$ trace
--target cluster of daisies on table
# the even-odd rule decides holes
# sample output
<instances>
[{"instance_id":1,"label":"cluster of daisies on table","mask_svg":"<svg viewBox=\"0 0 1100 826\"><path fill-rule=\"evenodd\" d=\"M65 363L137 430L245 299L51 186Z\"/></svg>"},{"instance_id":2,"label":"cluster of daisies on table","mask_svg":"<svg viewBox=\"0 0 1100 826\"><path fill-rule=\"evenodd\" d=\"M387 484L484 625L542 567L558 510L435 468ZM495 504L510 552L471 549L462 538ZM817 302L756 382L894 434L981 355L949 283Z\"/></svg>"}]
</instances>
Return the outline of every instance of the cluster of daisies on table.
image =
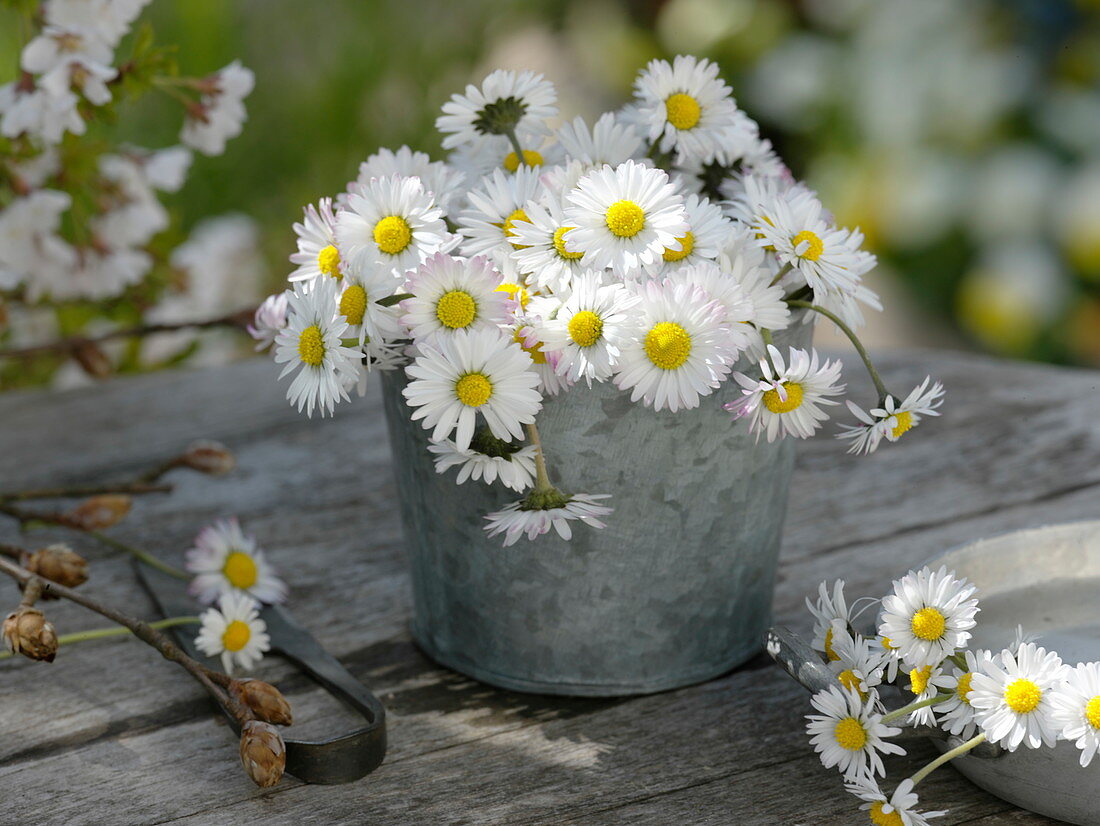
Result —
<instances>
[{"instance_id":1,"label":"cluster of daisies on table","mask_svg":"<svg viewBox=\"0 0 1100 826\"><path fill-rule=\"evenodd\" d=\"M813 644L836 677L836 684L816 693L810 702L818 714L808 715L807 733L824 766L842 771L847 790L862 800L872 823L888 826L921 826L946 812L920 812L914 787L936 768L986 742L1005 749L1053 747L1059 740L1073 741L1080 752L1080 766L1087 766L1100 750L1100 663L1064 664L1057 653L1042 648L1020 630L1009 647L999 651L968 648L979 610L976 587L945 569L925 568L893 582L893 593L883 598L877 634L862 635L852 627L861 612L880 601L868 600L859 611L847 605L843 581L820 585L818 600L806 602L815 619ZM882 755L906 753L889 739L902 733L894 721L913 726L937 726L951 737L949 750L897 786L890 795L881 790L877 777L886 775ZM887 712L880 691L891 684L912 695L912 702Z\"/></svg>"},{"instance_id":2,"label":"cluster of daisies on table","mask_svg":"<svg viewBox=\"0 0 1100 826\"><path fill-rule=\"evenodd\" d=\"M0 290L31 305L44 300L107 299L138 283L154 269L164 251L151 248L153 238L170 227L170 216L157 193L179 191L191 166L192 150L211 156L223 153L227 140L240 134L246 115L243 100L253 88L253 72L235 62L204 78L178 77L165 49L152 46L151 35L135 37L133 54L116 56L116 50L150 0L45 0L40 4L20 4L33 33L20 53L19 77L0 88ZM88 125L113 124L118 116L116 103L154 89L168 94L185 109L178 145L156 150L114 143Z\"/></svg>"},{"instance_id":3,"label":"cluster of daisies on table","mask_svg":"<svg viewBox=\"0 0 1100 826\"><path fill-rule=\"evenodd\" d=\"M210 606L203 612L196 645L207 656L220 658L224 672L231 673L238 668L251 670L271 647L265 621L259 617L262 605L283 603L288 595L288 587L274 570L254 536L245 533L236 518L218 521L204 528L195 539L194 546L186 555L186 571L193 575L189 590L192 596L201 603Z\"/></svg>"},{"instance_id":4,"label":"cluster of daisies on table","mask_svg":"<svg viewBox=\"0 0 1100 826\"><path fill-rule=\"evenodd\" d=\"M498 70L446 103L436 123L450 156L445 163L406 148L372 154L343 193L307 207L299 225L292 289L265 300L251 332L293 376L287 396L302 411L328 413L374 370L405 369L410 416L431 431L431 449L440 473L457 466L459 484L470 478L502 483L526 496L487 517L489 535L504 534L505 545L554 530L568 540L573 519L599 528L610 509L599 495L560 491L549 481L535 420L546 397L589 389L606 381L655 411L691 410L731 379L741 395L725 407L766 439L812 436L842 393L841 365L806 349L775 347L772 334L824 315L849 335L870 371L880 398L869 411L848 402L856 421L840 433L856 452L869 453L935 413L944 390L927 380L904 398L888 393L853 331L863 320L862 306L881 307L861 278L875 265L858 232L836 226L811 189L795 181L709 62L680 55L671 63L655 59L636 78L634 100L588 125L581 117L554 129L556 90L539 74Z\"/></svg>"}]
</instances>

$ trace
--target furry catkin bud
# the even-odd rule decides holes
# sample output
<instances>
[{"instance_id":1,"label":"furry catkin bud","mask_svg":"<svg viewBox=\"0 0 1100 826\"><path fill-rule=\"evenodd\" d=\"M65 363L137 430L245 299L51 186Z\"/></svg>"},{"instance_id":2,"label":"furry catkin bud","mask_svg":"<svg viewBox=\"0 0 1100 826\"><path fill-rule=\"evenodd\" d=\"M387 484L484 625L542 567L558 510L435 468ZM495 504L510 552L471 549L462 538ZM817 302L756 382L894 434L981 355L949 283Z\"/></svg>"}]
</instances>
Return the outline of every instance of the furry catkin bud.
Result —
<instances>
[{"instance_id":1,"label":"furry catkin bud","mask_svg":"<svg viewBox=\"0 0 1100 826\"><path fill-rule=\"evenodd\" d=\"M131 507L131 497L119 494L104 494L88 498L64 515L67 523L81 530L98 531L108 528L120 521L127 515Z\"/></svg>"},{"instance_id":2,"label":"furry catkin bud","mask_svg":"<svg viewBox=\"0 0 1100 826\"><path fill-rule=\"evenodd\" d=\"M231 471L235 466L235 458L232 452L223 444L213 441L197 441L189 446L180 458L180 464L191 469L212 475L222 475Z\"/></svg>"},{"instance_id":3,"label":"furry catkin bud","mask_svg":"<svg viewBox=\"0 0 1100 826\"><path fill-rule=\"evenodd\" d=\"M64 544L54 544L31 553L24 566L30 571L63 586L74 588L84 583L88 577L86 560Z\"/></svg>"},{"instance_id":4,"label":"furry catkin bud","mask_svg":"<svg viewBox=\"0 0 1100 826\"><path fill-rule=\"evenodd\" d=\"M256 720L249 720L242 727L240 746L240 755L243 767L251 779L261 788L271 787L278 783L284 773L286 757L285 745L277 729L271 724Z\"/></svg>"},{"instance_id":5,"label":"furry catkin bud","mask_svg":"<svg viewBox=\"0 0 1100 826\"><path fill-rule=\"evenodd\" d=\"M57 635L53 626L39 609L28 606L20 606L5 619L2 628L3 637L12 652L23 655L33 660L52 662L55 658L58 647Z\"/></svg>"},{"instance_id":6,"label":"furry catkin bud","mask_svg":"<svg viewBox=\"0 0 1100 826\"><path fill-rule=\"evenodd\" d=\"M252 710L259 720L281 726L292 726L292 711L289 703L277 688L266 682L254 679L234 680L230 685L229 690L233 697Z\"/></svg>"}]
</instances>

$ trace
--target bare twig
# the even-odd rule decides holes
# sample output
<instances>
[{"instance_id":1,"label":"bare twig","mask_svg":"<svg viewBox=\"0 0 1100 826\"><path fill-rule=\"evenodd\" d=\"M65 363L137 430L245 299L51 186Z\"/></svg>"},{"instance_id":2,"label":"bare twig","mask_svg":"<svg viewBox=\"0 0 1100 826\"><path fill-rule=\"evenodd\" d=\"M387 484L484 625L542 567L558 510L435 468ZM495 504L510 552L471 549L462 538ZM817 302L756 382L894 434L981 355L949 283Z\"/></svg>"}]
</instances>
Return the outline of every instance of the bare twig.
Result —
<instances>
[{"instance_id":1,"label":"bare twig","mask_svg":"<svg viewBox=\"0 0 1100 826\"><path fill-rule=\"evenodd\" d=\"M30 489L19 491L0 492L0 501L16 502L37 499L66 498L75 498L105 494L117 494L140 495L156 493L170 493L173 489L173 485L165 483L152 483L144 481L129 482L50 488Z\"/></svg>"}]
</instances>

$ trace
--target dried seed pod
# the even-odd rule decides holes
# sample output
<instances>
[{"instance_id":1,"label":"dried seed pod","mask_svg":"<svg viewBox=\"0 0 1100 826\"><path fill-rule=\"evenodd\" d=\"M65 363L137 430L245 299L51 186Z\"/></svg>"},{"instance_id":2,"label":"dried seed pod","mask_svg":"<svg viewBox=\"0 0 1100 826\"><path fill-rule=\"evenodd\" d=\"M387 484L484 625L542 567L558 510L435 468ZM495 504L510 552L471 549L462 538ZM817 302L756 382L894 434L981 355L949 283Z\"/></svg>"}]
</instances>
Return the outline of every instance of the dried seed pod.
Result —
<instances>
[{"instance_id":1,"label":"dried seed pod","mask_svg":"<svg viewBox=\"0 0 1100 826\"><path fill-rule=\"evenodd\" d=\"M53 625L45 617L42 611L33 607L22 605L5 618L2 628L3 638L13 653L21 654L33 660L52 662L55 658L58 647L58 639Z\"/></svg>"},{"instance_id":2,"label":"dried seed pod","mask_svg":"<svg viewBox=\"0 0 1100 826\"><path fill-rule=\"evenodd\" d=\"M40 549L29 555L24 566L30 571L56 583L71 588L77 587L87 581L87 562L83 557L73 551L66 544L58 543Z\"/></svg>"},{"instance_id":3,"label":"dried seed pod","mask_svg":"<svg viewBox=\"0 0 1100 826\"><path fill-rule=\"evenodd\" d=\"M240 749L241 763L252 781L262 788L274 786L279 782L285 769L286 756L285 745L277 729L271 724L257 720L251 720L244 723L241 734Z\"/></svg>"},{"instance_id":4,"label":"dried seed pod","mask_svg":"<svg viewBox=\"0 0 1100 826\"><path fill-rule=\"evenodd\" d=\"M231 471L236 465L234 454L224 445L215 441L194 441L179 458L180 465L211 475L222 475Z\"/></svg>"},{"instance_id":5,"label":"dried seed pod","mask_svg":"<svg viewBox=\"0 0 1100 826\"><path fill-rule=\"evenodd\" d=\"M230 682L229 690L232 696L240 702L250 708L259 720L281 726L292 726L292 713L290 704L277 688L266 682L254 679L243 679Z\"/></svg>"},{"instance_id":6,"label":"dried seed pod","mask_svg":"<svg viewBox=\"0 0 1100 826\"><path fill-rule=\"evenodd\" d=\"M73 345L71 352L73 357L85 372L94 378L100 379L110 377L114 371L111 361L100 347L91 341L80 341Z\"/></svg>"},{"instance_id":7,"label":"dried seed pod","mask_svg":"<svg viewBox=\"0 0 1100 826\"><path fill-rule=\"evenodd\" d=\"M82 530L99 531L110 527L123 519L129 512L132 502L130 496L119 494L103 494L88 498L64 515L65 521L71 526Z\"/></svg>"}]
</instances>

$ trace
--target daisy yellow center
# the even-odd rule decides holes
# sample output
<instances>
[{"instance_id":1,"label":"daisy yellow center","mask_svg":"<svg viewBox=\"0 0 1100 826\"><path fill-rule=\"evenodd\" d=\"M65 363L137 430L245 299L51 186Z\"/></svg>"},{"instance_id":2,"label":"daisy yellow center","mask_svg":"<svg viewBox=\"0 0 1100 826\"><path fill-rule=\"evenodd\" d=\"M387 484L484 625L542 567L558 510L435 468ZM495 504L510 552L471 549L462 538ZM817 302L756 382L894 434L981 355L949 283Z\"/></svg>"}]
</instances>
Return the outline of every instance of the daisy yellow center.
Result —
<instances>
[{"instance_id":1,"label":"daisy yellow center","mask_svg":"<svg viewBox=\"0 0 1100 826\"><path fill-rule=\"evenodd\" d=\"M529 167L541 166L544 162L543 157L539 152L532 150L523 150L523 164ZM503 165L506 170L510 172L516 172L520 164L519 159L516 153L513 151L508 153L504 160Z\"/></svg>"},{"instance_id":2,"label":"daisy yellow center","mask_svg":"<svg viewBox=\"0 0 1100 826\"><path fill-rule=\"evenodd\" d=\"M875 801L872 805L869 811L870 821L875 826L904 826L904 822L899 812L895 809L887 813L883 811L886 804L882 801Z\"/></svg>"},{"instance_id":3,"label":"daisy yellow center","mask_svg":"<svg viewBox=\"0 0 1100 826\"><path fill-rule=\"evenodd\" d=\"M892 434L894 438L898 438L912 428L913 424L913 418L911 412L904 411L899 413L895 414L896 425L892 430Z\"/></svg>"},{"instance_id":4,"label":"daisy yellow center","mask_svg":"<svg viewBox=\"0 0 1100 826\"><path fill-rule=\"evenodd\" d=\"M802 385L796 382L783 382L786 398L782 398L777 387L769 390L763 394L763 403L770 412L777 414L784 414L792 411L801 406L804 395Z\"/></svg>"},{"instance_id":5,"label":"daisy yellow center","mask_svg":"<svg viewBox=\"0 0 1100 826\"><path fill-rule=\"evenodd\" d=\"M375 226L373 232L374 241L382 252L391 255L398 255L406 249L412 241L412 231L407 221L399 216L388 216L381 219Z\"/></svg>"},{"instance_id":6,"label":"daisy yellow center","mask_svg":"<svg viewBox=\"0 0 1100 826\"><path fill-rule=\"evenodd\" d=\"M451 329L458 329L466 327L473 323L477 316L477 305L475 300L468 292L461 290L452 290L443 294L437 302L436 307L436 315L441 324Z\"/></svg>"},{"instance_id":7,"label":"daisy yellow center","mask_svg":"<svg viewBox=\"0 0 1100 826\"><path fill-rule=\"evenodd\" d=\"M514 283L504 283L495 288L495 291L506 293L510 299L519 301L521 308L526 309L530 299L530 294L526 288Z\"/></svg>"},{"instance_id":8,"label":"daisy yellow center","mask_svg":"<svg viewBox=\"0 0 1100 826\"><path fill-rule=\"evenodd\" d=\"M582 310L574 315L570 320L567 327L571 339L580 347L589 347L595 344L602 336L603 324L602 318L594 312L587 310Z\"/></svg>"},{"instance_id":9,"label":"daisy yellow center","mask_svg":"<svg viewBox=\"0 0 1100 826\"><path fill-rule=\"evenodd\" d=\"M690 334L680 325L674 322L659 322L647 333L644 342L644 349L647 356L654 365L665 370L674 370L679 368L687 361L692 349L692 340Z\"/></svg>"},{"instance_id":10,"label":"daisy yellow center","mask_svg":"<svg viewBox=\"0 0 1100 826\"><path fill-rule=\"evenodd\" d=\"M838 680L847 690L857 692L861 698L866 699L867 695L861 688L861 680L850 668L841 672L838 676Z\"/></svg>"},{"instance_id":11,"label":"daisy yellow center","mask_svg":"<svg viewBox=\"0 0 1100 826\"><path fill-rule=\"evenodd\" d=\"M516 222L529 222L529 219L524 210L520 208L513 211L505 220L501 226L505 237L512 238L516 235L514 229ZM526 249L526 246L518 244L513 241L512 244L516 249Z\"/></svg>"},{"instance_id":12,"label":"daisy yellow center","mask_svg":"<svg viewBox=\"0 0 1100 826\"><path fill-rule=\"evenodd\" d=\"M824 641L824 651L829 661L838 661L840 658L833 647L834 631L830 628L826 633Z\"/></svg>"},{"instance_id":13,"label":"daisy yellow center","mask_svg":"<svg viewBox=\"0 0 1100 826\"><path fill-rule=\"evenodd\" d=\"M313 367L318 367L323 363L326 350L320 328L316 325L312 325L303 329L299 336L298 350L300 359L303 363Z\"/></svg>"},{"instance_id":14,"label":"daisy yellow center","mask_svg":"<svg viewBox=\"0 0 1100 826\"><path fill-rule=\"evenodd\" d=\"M960 676L957 681L956 692L957 697L966 705L970 705L968 695L971 689L971 682L974 674L971 671Z\"/></svg>"},{"instance_id":15,"label":"daisy yellow center","mask_svg":"<svg viewBox=\"0 0 1100 826\"><path fill-rule=\"evenodd\" d=\"M858 751L864 748L867 741L867 733L862 723L854 717L849 716L838 721L834 729L834 736L838 745L849 751Z\"/></svg>"},{"instance_id":16,"label":"daisy yellow center","mask_svg":"<svg viewBox=\"0 0 1100 826\"><path fill-rule=\"evenodd\" d=\"M800 258L812 261L817 261L822 255L824 251L824 244L820 237L815 233L808 230L804 230L795 235L792 242L797 254ZM797 252L802 244L807 244L801 252Z\"/></svg>"},{"instance_id":17,"label":"daisy yellow center","mask_svg":"<svg viewBox=\"0 0 1100 826\"><path fill-rule=\"evenodd\" d=\"M927 689L932 670L931 666L924 666L926 667L910 670L911 689L912 693L916 695L923 694Z\"/></svg>"},{"instance_id":18,"label":"daisy yellow center","mask_svg":"<svg viewBox=\"0 0 1100 826\"><path fill-rule=\"evenodd\" d=\"M242 650L250 640L251 634L251 630L248 624L239 620L234 620L228 624L222 636L222 643L224 648L229 651L234 652Z\"/></svg>"},{"instance_id":19,"label":"daisy yellow center","mask_svg":"<svg viewBox=\"0 0 1100 826\"><path fill-rule=\"evenodd\" d=\"M567 260L577 260L583 257L584 252L571 252L566 248L564 238L565 234L575 228L573 227L563 226L556 230L553 237L553 246L560 258Z\"/></svg>"},{"instance_id":20,"label":"daisy yellow center","mask_svg":"<svg viewBox=\"0 0 1100 826\"><path fill-rule=\"evenodd\" d=\"M475 372L464 375L456 382L455 391L457 398L464 404L470 407L479 407L485 404L492 397L493 386L488 377L481 373Z\"/></svg>"},{"instance_id":21,"label":"daisy yellow center","mask_svg":"<svg viewBox=\"0 0 1100 826\"><path fill-rule=\"evenodd\" d=\"M1042 690L1031 680L1021 678L1015 680L1007 686L1004 692L1004 700L1011 710L1019 714L1027 714L1035 710L1042 698Z\"/></svg>"},{"instance_id":22,"label":"daisy yellow center","mask_svg":"<svg viewBox=\"0 0 1100 826\"><path fill-rule=\"evenodd\" d=\"M1100 730L1100 694L1090 699L1086 705L1085 710L1085 717L1089 724L1095 729Z\"/></svg>"},{"instance_id":23,"label":"daisy yellow center","mask_svg":"<svg viewBox=\"0 0 1100 826\"><path fill-rule=\"evenodd\" d=\"M227 556L221 572L233 587L244 590L252 587L256 583L258 576L257 565L251 556L240 551L232 551Z\"/></svg>"},{"instance_id":24,"label":"daisy yellow center","mask_svg":"<svg viewBox=\"0 0 1100 826\"><path fill-rule=\"evenodd\" d=\"M945 631L945 617L938 609L931 607L925 607L916 612L911 619L911 629L913 634L924 641L932 641L940 639Z\"/></svg>"},{"instance_id":25,"label":"daisy yellow center","mask_svg":"<svg viewBox=\"0 0 1100 826\"><path fill-rule=\"evenodd\" d=\"M897 649L897 646L893 645L891 638L883 636L880 641L883 649L887 651L892 651Z\"/></svg>"},{"instance_id":26,"label":"daisy yellow center","mask_svg":"<svg viewBox=\"0 0 1100 826\"><path fill-rule=\"evenodd\" d=\"M677 239L681 246L681 250L674 250L666 247L663 254L663 259L668 262L677 262L682 260L692 253L694 246L694 237L692 232L688 231L684 236Z\"/></svg>"},{"instance_id":27,"label":"daisy yellow center","mask_svg":"<svg viewBox=\"0 0 1100 826\"><path fill-rule=\"evenodd\" d=\"M540 365L546 364L546 357L542 350L542 342L537 341L532 345L528 346L525 342L526 340L517 329L514 334L513 338L532 359L533 363Z\"/></svg>"},{"instance_id":28,"label":"daisy yellow center","mask_svg":"<svg viewBox=\"0 0 1100 826\"><path fill-rule=\"evenodd\" d=\"M364 287L358 284L352 284L344 291L340 299L339 308L339 313L346 317L348 323L352 325L358 325L362 323L367 305L367 293Z\"/></svg>"},{"instance_id":29,"label":"daisy yellow center","mask_svg":"<svg viewBox=\"0 0 1100 826\"><path fill-rule=\"evenodd\" d=\"M697 126L701 116L701 106L695 98L685 93L675 93L667 98L665 102L667 119L677 130L687 130Z\"/></svg>"},{"instance_id":30,"label":"daisy yellow center","mask_svg":"<svg viewBox=\"0 0 1100 826\"><path fill-rule=\"evenodd\" d=\"M339 269L340 259L340 255L336 247L330 244L326 246L319 252L317 261L319 270L323 274L338 279L342 278Z\"/></svg>"},{"instance_id":31,"label":"daisy yellow center","mask_svg":"<svg viewBox=\"0 0 1100 826\"><path fill-rule=\"evenodd\" d=\"M639 205L629 200L621 200L609 205L604 219L608 228L615 236L627 238L637 235L645 226L645 213Z\"/></svg>"}]
</instances>

